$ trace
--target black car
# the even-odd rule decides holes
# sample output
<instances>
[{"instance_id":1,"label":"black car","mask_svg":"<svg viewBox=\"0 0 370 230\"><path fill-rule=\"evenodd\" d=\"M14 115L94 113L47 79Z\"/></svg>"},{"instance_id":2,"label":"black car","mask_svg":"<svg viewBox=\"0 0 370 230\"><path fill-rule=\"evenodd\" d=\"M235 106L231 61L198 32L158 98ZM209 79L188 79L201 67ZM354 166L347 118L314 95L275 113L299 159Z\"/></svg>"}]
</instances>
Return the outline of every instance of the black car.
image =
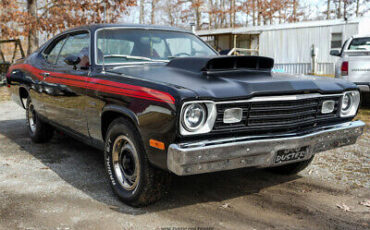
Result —
<instances>
[{"instance_id":1,"label":"black car","mask_svg":"<svg viewBox=\"0 0 370 230\"><path fill-rule=\"evenodd\" d=\"M363 131L364 123L360 121L352 121L357 112L360 98L357 86L344 80L311 77L301 77L272 73L273 58L254 56L233 57L221 56L198 37L187 31L167 27L134 25L93 25L69 30L58 35L28 57L11 66L7 75L7 83L13 99L26 109L28 132L34 142L45 142L51 139L55 128L104 151L106 170L113 190L124 202L134 206L146 205L159 199L169 186L171 175L190 175L246 167L263 167L277 173L287 174L296 173L305 168L312 160L315 153L341 146L355 143Z\"/></svg>"}]
</instances>

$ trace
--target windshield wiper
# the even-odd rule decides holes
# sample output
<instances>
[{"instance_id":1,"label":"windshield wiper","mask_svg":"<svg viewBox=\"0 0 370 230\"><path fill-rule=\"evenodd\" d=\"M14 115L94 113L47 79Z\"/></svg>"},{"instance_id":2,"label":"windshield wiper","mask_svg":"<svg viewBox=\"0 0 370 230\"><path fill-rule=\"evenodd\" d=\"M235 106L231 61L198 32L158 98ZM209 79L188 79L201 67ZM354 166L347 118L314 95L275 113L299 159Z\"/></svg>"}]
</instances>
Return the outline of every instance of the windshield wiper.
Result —
<instances>
[{"instance_id":1,"label":"windshield wiper","mask_svg":"<svg viewBox=\"0 0 370 230\"><path fill-rule=\"evenodd\" d=\"M152 59L147 57L139 56L124 55L116 54L111 54L109 55L104 55L104 58L122 58L138 60L142 60L156 62L169 62L166 60L160 60Z\"/></svg>"}]
</instances>

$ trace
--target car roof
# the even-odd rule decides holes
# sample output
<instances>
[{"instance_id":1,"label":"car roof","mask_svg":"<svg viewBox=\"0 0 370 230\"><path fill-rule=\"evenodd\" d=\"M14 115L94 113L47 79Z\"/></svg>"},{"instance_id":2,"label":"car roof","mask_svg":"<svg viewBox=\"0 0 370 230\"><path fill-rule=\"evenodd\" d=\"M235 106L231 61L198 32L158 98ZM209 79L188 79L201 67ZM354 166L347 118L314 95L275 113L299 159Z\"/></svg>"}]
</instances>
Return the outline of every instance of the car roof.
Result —
<instances>
[{"instance_id":1,"label":"car roof","mask_svg":"<svg viewBox=\"0 0 370 230\"><path fill-rule=\"evenodd\" d=\"M356 34L358 35L353 35L352 38L357 38L366 37L370 37L370 34Z\"/></svg>"},{"instance_id":2,"label":"car roof","mask_svg":"<svg viewBox=\"0 0 370 230\"><path fill-rule=\"evenodd\" d=\"M63 33L68 32L72 32L78 30L86 29L94 31L98 29L105 28L123 28L142 29L147 29L162 30L180 32L184 32L188 33L192 31L188 30L173 27L156 25L135 24L134 24L93 24L89 25L81 26L69 29L64 31Z\"/></svg>"}]
</instances>

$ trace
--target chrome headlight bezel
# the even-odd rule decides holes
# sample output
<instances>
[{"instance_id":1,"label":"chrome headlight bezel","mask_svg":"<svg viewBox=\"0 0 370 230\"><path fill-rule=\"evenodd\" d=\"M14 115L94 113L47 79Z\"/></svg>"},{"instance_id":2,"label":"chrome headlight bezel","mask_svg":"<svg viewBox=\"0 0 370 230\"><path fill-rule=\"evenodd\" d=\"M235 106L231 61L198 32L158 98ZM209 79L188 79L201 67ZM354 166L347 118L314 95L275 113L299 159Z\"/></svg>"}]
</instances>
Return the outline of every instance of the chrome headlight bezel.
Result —
<instances>
[{"instance_id":1,"label":"chrome headlight bezel","mask_svg":"<svg viewBox=\"0 0 370 230\"><path fill-rule=\"evenodd\" d=\"M360 102L360 92L357 90L351 90L353 91L348 91L344 92L342 98L341 96L340 105L340 117L352 117L356 115L357 113ZM345 103L349 104L346 106L343 104ZM344 99L347 98L349 99Z\"/></svg>"},{"instance_id":2,"label":"chrome headlight bezel","mask_svg":"<svg viewBox=\"0 0 370 230\"><path fill-rule=\"evenodd\" d=\"M190 102L185 102L182 106L180 116L180 134L185 136L189 135L202 134L210 132L213 128L216 119L217 113L216 108L216 104L212 101L188 101ZM193 104L200 104L205 110L206 117L199 127L193 128L187 126L187 122L185 122L185 112L187 108Z\"/></svg>"}]
</instances>

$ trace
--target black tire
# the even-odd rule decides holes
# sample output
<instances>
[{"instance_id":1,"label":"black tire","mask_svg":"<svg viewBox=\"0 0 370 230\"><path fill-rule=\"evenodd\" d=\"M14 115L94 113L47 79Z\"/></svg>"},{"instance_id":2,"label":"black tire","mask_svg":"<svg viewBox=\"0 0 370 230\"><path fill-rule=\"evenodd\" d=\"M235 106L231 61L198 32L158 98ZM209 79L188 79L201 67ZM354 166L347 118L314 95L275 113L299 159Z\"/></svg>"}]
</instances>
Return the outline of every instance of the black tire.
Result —
<instances>
[{"instance_id":1,"label":"black tire","mask_svg":"<svg viewBox=\"0 0 370 230\"><path fill-rule=\"evenodd\" d=\"M53 136L54 132L54 128L48 124L39 119L39 117L36 111L34 110L32 102L30 98L30 97L27 98L26 109L26 121L27 129L32 141L36 143L44 143L49 141Z\"/></svg>"},{"instance_id":2,"label":"black tire","mask_svg":"<svg viewBox=\"0 0 370 230\"><path fill-rule=\"evenodd\" d=\"M361 95L361 106L366 107L370 107L370 92L362 92Z\"/></svg>"},{"instance_id":3,"label":"black tire","mask_svg":"<svg viewBox=\"0 0 370 230\"><path fill-rule=\"evenodd\" d=\"M305 169L312 161L314 157L313 155L310 159L304 161L293 163L275 167L267 168L268 171L276 174L285 175L291 175L296 174Z\"/></svg>"},{"instance_id":4,"label":"black tire","mask_svg":"<svg viewBox=\"0 0 370 230\"><path fill-rule=\"evenodd\" d=\"M124 118L116 118L109 126L106 136L104 156L106 169L110 184L115 194L125 203L135 207L145 206L157 201L167 192L170 185L171 177L170 173L164 171L153 167L149 162L143 146L142 140L135 126L128 120ZM115 160L113 162L113 155Z\"/></svg>"}]
</instances>

